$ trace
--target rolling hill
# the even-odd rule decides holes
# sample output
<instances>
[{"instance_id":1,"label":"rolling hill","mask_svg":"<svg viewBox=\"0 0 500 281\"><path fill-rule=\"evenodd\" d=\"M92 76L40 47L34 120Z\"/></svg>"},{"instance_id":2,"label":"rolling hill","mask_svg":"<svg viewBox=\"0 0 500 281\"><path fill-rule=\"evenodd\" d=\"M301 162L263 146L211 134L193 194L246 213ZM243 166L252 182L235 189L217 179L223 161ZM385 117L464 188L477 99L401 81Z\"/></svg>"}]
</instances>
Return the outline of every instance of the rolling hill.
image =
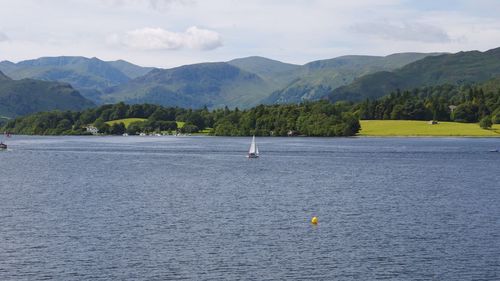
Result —
<instances>
[{"instance_id":1,"label":"rolling hill","mask_svg":"<svg viewBox=\"0 0 500 281\"><path fill-rule=\"evenodd\" d=\"M63 83L30 79L12 80L0 71L0 116L13 117L30 114L41 111L62 110L79 110L95 106L95 104L81 96L78 91L72 88L69 84Z\"/></svg>"},{"instance_id":2,"label":"rolling hill","mask_svg":"<svg viewBox=\"0 0 500 281\"><path fill-rule=\"evenodd\" d=\"M408 63L433 54L409 53L402 53L385 57L369 56L348 56L327 60L315 61L302 66L291 64L256 56L232 60L228 62L193 64L170 69L156 69L147 74L120 85L107 89L102 97L102 102L111 102L124 101L130 103L140 103L145 102L169 105L198 108L206 105L211 108L227 106L232 107L248 108L261 103L293 103L308 99L313 100L321 98L335 88L347 84L362 75L385 69L394 69Z\"/></svg>"},{"instance_id":3,"label":"rolling hill","mask_svg":"<svg viewBox=\"0 0 500 281\"><path fill-rule=\"evenodd\" d=\"M132 79L145 74L153 68L145 68L123 61L106 62L96 58L90 58L71 56L62 56L60 57L44 57L36 59L22 61L18 63L14 63L7 61L0 62L0 71L2 71L14 79L20 79L29 78L48 81L55 81L69 83L84 96L96 102L100 102L100 98L101 92L105 89L125 83Z\"/></svg>"},{"instance_id":4,"label":"rolling hill","mask_svg":"<svg viewBox=\"0 0 500 281\"><path fill-rule=\"evenodd\" d=\"M399 68L407 64L429 56L437 55L439 53L400 53L383 57L381 56L344 56L332 59L314 61L306 64L300 68L293 81L285 87L274 92L264 101L267 103L295 103L304 100L312 100L319 99L339 87L349 84L355 79L364 75L380 71L387 71Z\"/></svg>"},{"instance_id":5,"label":"rolling hill","mask_svg":"<svg viewBox=\"0 0 500 281\"><path fill-rule=\"evenodd\" d=\"M133 64L124 60L118 60L114 61L107 61L105 62L122 72L124 74L131 79L133 79L146 74L150 71L154 69L153 67L144 67Z\"/></svg>"},{"instance_id":6,"label":"rolling hill","mask_svg":"<svg viewBox=\"0 0 500 281\"><path fill-rule=\"evenodd\" d=\"M257 56L251 56L253 57L240 58L232 60L226 63L237 67L248 72L254 73L258 75L269 83L275 88L280 88L285 86L300 75L302 66L293 64L285 63L279 61Z\"/></svg>"},{"instance_id":7,"label":"rolling hill","mask_svg":"<svg viewBox=\"0 0 500 281\"><path fill-rule=\"evenodd\" d=\"M176 106L196 108L207 106L212 108L228 106L233 107L245 105L249 107L254 105L269 93L272 86L262 78L256 74L248 72L227 63L221 62L217 63L207 63L188 65L170 69L156 69L143 76L139 77L119 86L108 89L102 99L106 102L124 101L130 103L152 103L170 106Z\"/></svg>"},{"instance_id":8,"label":"rolling hill","mask_svg":"<svg viewBox=\"0 0 500 281\"><path fill-rule=\"evenodd\" d=\"M398 89L407 90L418 87L440 85L444 84L459 85L482 82L500 76L500 48L496 48L485 52L473 51L465 52L461 52L454 54L444 54L436 56L430 56L414 62L392 72L386 71L373 73L360 77L350 84L336 89L324 97L331 101L345 100L358 101L368 98L378 98Z\"/></svg>"},{"instance_id":9,"label":"rolling hill","mask_svg":"<svg viewBox=\"0 0 500 281\"><path fill-rule=\"evenodd\" d=\"M349 84L361 76L381 71L390 71L433 54L411 53L400 53L384 57L376 56L345 56L331 59L314 61L303 65L296 65L256 56L236 59L226 62L193 64L169 69L157 69L141 67L122 60L114 61L103 61L96 58L74 57L46 57L14 63L6 61L0 62L0 70L15 79L30 78L42 80L69 83L85 97L97 104L123 101L129 103L140 103L145 102L195 108L206 106L214 108L227 106L231 107L248 108L261 103L294 103L306 100L317 100L341 86Z\"/></svg>"}]
</instances>

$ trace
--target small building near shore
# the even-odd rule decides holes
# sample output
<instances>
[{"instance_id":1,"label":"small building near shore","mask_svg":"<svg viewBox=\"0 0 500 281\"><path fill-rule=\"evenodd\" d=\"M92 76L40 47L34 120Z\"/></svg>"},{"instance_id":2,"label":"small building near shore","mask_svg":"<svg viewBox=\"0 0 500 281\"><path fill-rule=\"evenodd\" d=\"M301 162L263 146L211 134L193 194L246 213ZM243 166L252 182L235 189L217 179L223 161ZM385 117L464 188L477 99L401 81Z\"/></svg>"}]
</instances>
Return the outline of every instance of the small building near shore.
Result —
<instances>
[{"instance_id":1,"label":"small building near shore","mask_svg":"<svg viewBox=\"0 0 500 281\"><path fill-rule=\"evenodd\" d=\"M100 134L99 133L99 132L97 128L95 126L89 125L90 126L86 126L86 132L88 132L94 135Z\"/></svg>"}]
</instances>

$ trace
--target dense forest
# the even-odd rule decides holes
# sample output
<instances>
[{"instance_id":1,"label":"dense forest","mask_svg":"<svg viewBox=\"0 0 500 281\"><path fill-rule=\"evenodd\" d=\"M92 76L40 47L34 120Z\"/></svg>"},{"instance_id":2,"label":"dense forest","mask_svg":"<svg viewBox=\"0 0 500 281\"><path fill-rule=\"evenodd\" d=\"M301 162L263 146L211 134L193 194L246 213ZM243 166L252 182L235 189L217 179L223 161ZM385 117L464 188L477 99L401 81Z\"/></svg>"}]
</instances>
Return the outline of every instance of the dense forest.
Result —
<instances>
[{"instance_id":1,"label":"dense forest","mask_svg":"<svg viewBox=\"0 0 500 281\"><path fill-rule=\"evenodd\" d=\"M443 85L438 86L418 88L411 91L396 91L388 95L376 100L366 100L354 106L354 110L360 119L369 120L428 120L451 121L473 123L478 122L485 118L490 119L494 123L500 123L500 90L483 90L483 88L478 86L464 86L460 87L451 85Z\"/></svg>"},{"instance_id":2,"label":"dense forest","mask_svg":"<svg viewBox=\"0 0 500 281\"><path fill-rule=\"evenodd\" d=\"M148 104L139 104L129 105L122 103L111 105L106 105L78 112L62 111L42 112L12 120L6 123L3 130L18 134L55 135L74 135L87 134L86 127L93 124L102 134L113 134L117 135L125 133L131 134L172 131L178 131L182 133L195 133L203 129L207 129L209 134L221 136L246 136L250 135L265 136L285 136L290 134L312 136L351 136L356 134L360 128L358 118L351 113L351 106L344 103L333 104L326 101L320 101L289 105L260 105L248 110L231 109L227 108L210 111L206 108L196 110ZM126 127L124 123L106 124L107 121L123 119L126 118L141 118L146 120L132 123ZM182 128L178 128L176 121L186 123Z\"/></svg>"}]
</instances>

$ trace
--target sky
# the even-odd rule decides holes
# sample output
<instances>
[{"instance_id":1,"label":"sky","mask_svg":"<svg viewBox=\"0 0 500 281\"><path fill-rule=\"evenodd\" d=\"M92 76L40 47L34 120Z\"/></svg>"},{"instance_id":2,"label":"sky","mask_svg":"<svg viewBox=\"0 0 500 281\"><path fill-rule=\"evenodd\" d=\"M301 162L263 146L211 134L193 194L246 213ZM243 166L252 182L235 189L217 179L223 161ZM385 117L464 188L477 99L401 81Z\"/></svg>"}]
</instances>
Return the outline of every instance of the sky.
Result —
<instances>
[{"instance_id":1,"label":"sky","mask_svg":"<svg viewBox=\"0 0 500 281\"><path fill-rule=\"evenodd\" d=\"M344 55L385 55L402 52L453 52L475 50L485 51L500 46L500 0L344 0L256 0L252 1L234 0L0 0L0 60L9 60L14 62L46 56L76 56L97 57L104 60L123 59L139 65L168 68L186 64L214 61L226 61L236 58L252 56L262 56L290 63L301 64L316 60L332 58Z\"/></svg>"}]
</instances>

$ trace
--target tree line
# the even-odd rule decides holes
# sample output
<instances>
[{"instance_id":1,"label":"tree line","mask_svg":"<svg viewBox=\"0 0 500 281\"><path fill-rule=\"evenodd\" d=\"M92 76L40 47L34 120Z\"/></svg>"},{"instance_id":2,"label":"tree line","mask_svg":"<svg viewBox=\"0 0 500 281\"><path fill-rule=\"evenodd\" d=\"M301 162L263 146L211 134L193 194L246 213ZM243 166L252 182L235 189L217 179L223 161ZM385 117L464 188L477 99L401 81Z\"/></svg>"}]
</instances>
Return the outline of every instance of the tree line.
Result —
<instances>
[{"instance_id":1,"label":"tree line","mask_svg":"<svg viewBox=\"0 0 500 281\"><path fill-rule=\"evenodd\" d=\"M111 104L76 112L64 111L42 112L8 121L3 125L3 130L18 134L37 135L78 135L89 134L86 129L89 125L95 126L103 134L119 135L125 133L131 134L163 132L195 133L203 130L211 135L224 136L281 136L294 135L317 136L353 136L360 130L359 119L366 120L434 120L438 121L479 122L481 127L487 128L500 123L500 87L495 86L484 89L481 85L463 86L445 85L417 88L410 91L396 91L376 100L366 100L356 104L345 102L331 103L327 101L305 102L298 104L262 105L244 110L224 108L209 110L205 107L201 109L189 109L177 107L167 107L151 104L134 104L130 105L123 103ZM123 123L115 122L111 125L106 122L128 118L140 118L145 121L133 122L127 126ZM185 126L179 127L177 122L184 122Z\"/></svg>"},{"instance_id":2,"label":"tree line","mask_svg":"<svg viewBox=\"0 0 500 281\"><path fill-rule=\"evenodd\" d=\"M136 104L130 105L122 103L102 106L77 112L62 111L41 112L11 120L4 125L3 130L18 134L37 135L83 135L88 134L86 127L95 126L100 133L116 135L125 133L133 134L172 131L184 133L195 133L206 128L211 135L226 136L246 136L250 135L267 136L303 135L310 136L351 136L356 134L360 128L358 119L351 111L351 105L343 103L332 104L326 101L318 101L291 105L262 105L246 110L223 108L210 111L206 107L201 109L190 109L175 107L166 107L150 104ZM105 122L128 118L141 118L145 121L133 122L126 127L124 123L116 122L111 125ZM178 128L177 121L186 123L182 128Z\"/></svg>"},{"instance_id":3,"label":"tree line","mask_svg":"<svg viewBox=\"0 0 500 281\"><path fill-rule=\"evenodd\" d=\"M479 86L467 86L441 85L437 86L417 88L410 91L397 91L393 92L388 95L376 100L366 100L354 106L353 110L360 119L369 120L429 120L450 121L474 123L484 120L488 120L492 123L500 124L500 89L485 91Z\"/></svg>"}]
</instances>

